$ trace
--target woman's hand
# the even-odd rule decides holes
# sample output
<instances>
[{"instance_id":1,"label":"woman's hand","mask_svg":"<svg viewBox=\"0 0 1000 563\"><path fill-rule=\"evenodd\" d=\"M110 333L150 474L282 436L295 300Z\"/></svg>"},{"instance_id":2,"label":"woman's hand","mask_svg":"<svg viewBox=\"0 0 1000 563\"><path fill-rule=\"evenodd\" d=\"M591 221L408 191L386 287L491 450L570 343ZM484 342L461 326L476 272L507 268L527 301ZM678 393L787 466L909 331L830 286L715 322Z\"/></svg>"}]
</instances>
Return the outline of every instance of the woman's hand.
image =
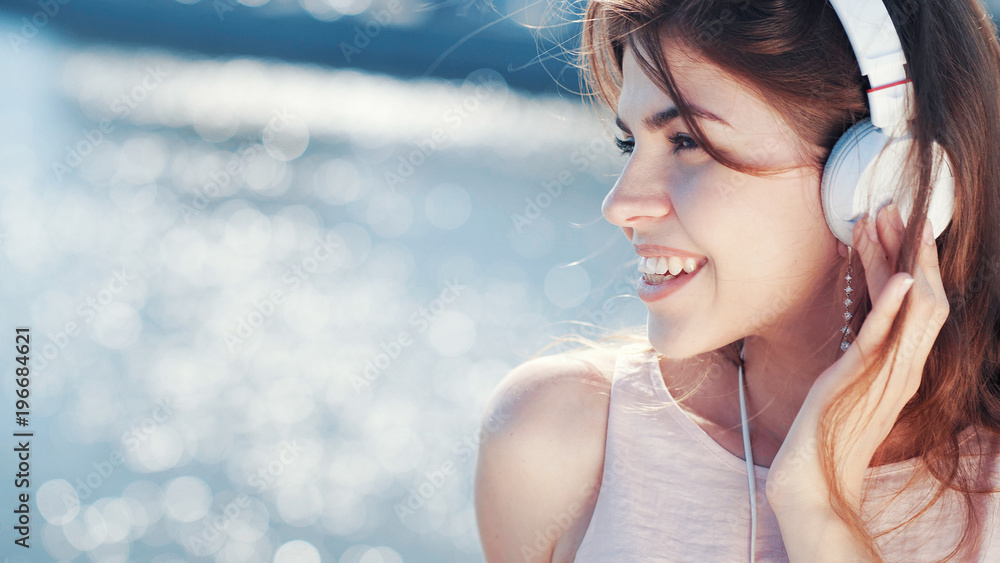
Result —
<instances>
[{"instance_id":1,"label":"woman's hand","mask_svg":"<svg viewBox=\"0 0 1000 563\"><path fill-rule=\"evenodd\" d=\"M853 236L855 248L860 254L873 307L852 344L840 358L816 379L768 471L767 497L774 511L828 510L830 489L819 462L818 427L820 414L832 397L859 375L878 347L885 339L907 293L911 299L909 315L904 326L896 363L892 363L892 353L865 397L856 406L846 423L838 426L841 434L835 438L836 463L841 479L840 488L858 509L866 471L876 451L889 434L903 407L917 392L928 355L950 311L940 273L936 246L933 241L928 219L913 278L904 272L892 275L902 241L902 221L895 205L890 203L877 214L877 235L875 222L866 217L855 225Z\"/></svg>"}]
</instances>

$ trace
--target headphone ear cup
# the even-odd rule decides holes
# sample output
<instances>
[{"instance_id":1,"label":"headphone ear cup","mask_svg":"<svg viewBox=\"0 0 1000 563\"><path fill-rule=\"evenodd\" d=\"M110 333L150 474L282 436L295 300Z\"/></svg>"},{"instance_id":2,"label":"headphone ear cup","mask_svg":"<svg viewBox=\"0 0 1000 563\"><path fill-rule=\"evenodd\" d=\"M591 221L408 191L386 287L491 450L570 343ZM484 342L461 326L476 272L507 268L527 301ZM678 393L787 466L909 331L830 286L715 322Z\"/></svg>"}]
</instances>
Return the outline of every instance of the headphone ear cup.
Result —
<instances>
[{"instance_id":1,"label":"headphone ear cup","mask_svg":"<svg viewBox=\"0 0 1000 563\"><path fill-rule=\"evenodd\" d=\"M861 140L870 135L879 133L869 118L865 118L848 129L836 142L826 162L821 184L821 200L825 218L830 229L837 238L849 246L853 246L853 225L860 215L856 201L862 194L856 189L862 172L870 165L870 157L858 147Z\"/></svg>"},{"instance_id":2,"label":"headphone ear cup","mask_svg":"<svg viewBox=\"0 0 1000 563\"><path fill-rule=\"evenodd\" d=\"M908 134L902 137L889 137L866 118L855 124L838 140L826 162L821 183L821 201L828 226L837 238L849 246L853 246L852 234L854 223L867 213L872 214L891 201L896 201L905 225L913 207L911 190L905 189L895 198L896 192L912 141ZM935 172L931 175L934 185L928 211L935 237L939 236L951 221L954 207L954 179L949 158L941 146L934 142Z\"/></svg>"}]
</instances>

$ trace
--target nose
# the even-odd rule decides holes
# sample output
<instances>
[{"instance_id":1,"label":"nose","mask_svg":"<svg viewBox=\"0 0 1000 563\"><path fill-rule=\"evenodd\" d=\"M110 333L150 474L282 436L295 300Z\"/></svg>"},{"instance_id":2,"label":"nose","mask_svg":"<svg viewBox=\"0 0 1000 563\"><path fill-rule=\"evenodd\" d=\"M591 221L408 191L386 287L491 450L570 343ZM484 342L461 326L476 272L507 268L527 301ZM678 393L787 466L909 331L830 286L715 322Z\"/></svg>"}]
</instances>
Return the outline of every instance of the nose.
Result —
<instances>
[{"instance_id":1,"label":"nose","mask_svg":"<svg viewBox=\"0 0 1000 563\"><path fill-rule=\"evenodd\" d=\"M664 175L636 161L633 156L604 200L602 206L602 212L607 221L624 229L632 228L661 219L674 211L666 185Z\"/></svg>"}]
</instances>

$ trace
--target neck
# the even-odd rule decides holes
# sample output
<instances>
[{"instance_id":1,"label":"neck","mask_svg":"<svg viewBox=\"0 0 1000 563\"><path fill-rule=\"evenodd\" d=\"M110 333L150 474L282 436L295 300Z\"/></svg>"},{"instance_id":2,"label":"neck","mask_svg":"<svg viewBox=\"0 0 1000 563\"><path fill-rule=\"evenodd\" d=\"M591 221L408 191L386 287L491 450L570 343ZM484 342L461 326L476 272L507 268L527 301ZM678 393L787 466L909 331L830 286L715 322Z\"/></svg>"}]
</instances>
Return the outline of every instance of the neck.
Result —
<instances>
[{"instance_id":1,"label":"neck","mask_svg":"<svg viewBox=\"0 0 1000 563\"><path fill-rule=\"evenodd\" d=\"M770 463L787 434L816 379L843 354L840 348L844 313L842 280L837 280L818 291L811 301L799 304L782 317L782 321L744 339L744 376L746 384L747 413L755 452L760 448L762 452L761 460Z\"/></svg>"},{"instance_id":2,"label":"neck","mask_svg":"<svg viewBox=\"0 0 1000 563\"><path fill-rule=\"evenodd\" d=\"M744 376L746 387L747 413L752 435L772 441L782 443L815 381L824 370L834 363L839 356L839 340L821 346L815 341L808 341L804 336L800 346L790 346L787 340L778 345L771 341L758 337L747 337L744 344Z\"/></svg>"},{"instance_id":3,"label":"neck","mask_svg":"<svg viewBox=\"0 0 1000 563\"><path fill-rule=\"evenodd\" d=\"M745 338L743 355L746 390L747 414L756 465L769 466L791 427L816 379L844 353L840 349L843 309L807 307L797 323L788 323L764 335L753 335ZM893 429L876 454L881 463L889 463L905 460L915 455L903 441L904 430L898 427ZM739 415L738 395L734 412Z\"/></svg>"}]
</instances>

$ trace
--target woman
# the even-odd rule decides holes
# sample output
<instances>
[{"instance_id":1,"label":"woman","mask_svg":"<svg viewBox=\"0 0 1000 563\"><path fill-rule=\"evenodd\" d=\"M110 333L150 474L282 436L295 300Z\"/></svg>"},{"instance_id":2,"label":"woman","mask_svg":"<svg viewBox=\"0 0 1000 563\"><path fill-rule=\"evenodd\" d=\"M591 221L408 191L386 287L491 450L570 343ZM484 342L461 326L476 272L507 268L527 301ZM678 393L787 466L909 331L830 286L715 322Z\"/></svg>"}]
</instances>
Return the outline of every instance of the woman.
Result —
<instances>
[{"instance_id":1,"label":"woman","mask_svg":"<svg viewBox=\"0 0 1000 563\"><path fill-rule=\"evenodd\" d=\"M834 143L850 126L868 115L865 80L841 22L825 0L770 1L680 0L591 0L586 9L581 56L588 85L614 113L628 162L603 205L604 216L631 240L639 257L639 293L649 310L647 330L636 346L623 335L569 354L530 360L501 381L487 407L476 477L476 508L484 550L488 561L712 561L757 560L798 561L1000 561L996 445L1000 430L1000 287L995 273L1000 254L1000 163L991 152L1000 144L1000 51L994 26L977 0L885 1L900 37L914 89L913 160L900 174L915 204L906 222L892 203L855 223L851 249L838 241L823 218L819 179ZM954 218L936 241L927 214L933 140L947 149L955 179ZM754 461L755 507L749 508L746 458ZM744 400L750 449L744 449L741 389Z\"/></svg>"}]
</instances>

